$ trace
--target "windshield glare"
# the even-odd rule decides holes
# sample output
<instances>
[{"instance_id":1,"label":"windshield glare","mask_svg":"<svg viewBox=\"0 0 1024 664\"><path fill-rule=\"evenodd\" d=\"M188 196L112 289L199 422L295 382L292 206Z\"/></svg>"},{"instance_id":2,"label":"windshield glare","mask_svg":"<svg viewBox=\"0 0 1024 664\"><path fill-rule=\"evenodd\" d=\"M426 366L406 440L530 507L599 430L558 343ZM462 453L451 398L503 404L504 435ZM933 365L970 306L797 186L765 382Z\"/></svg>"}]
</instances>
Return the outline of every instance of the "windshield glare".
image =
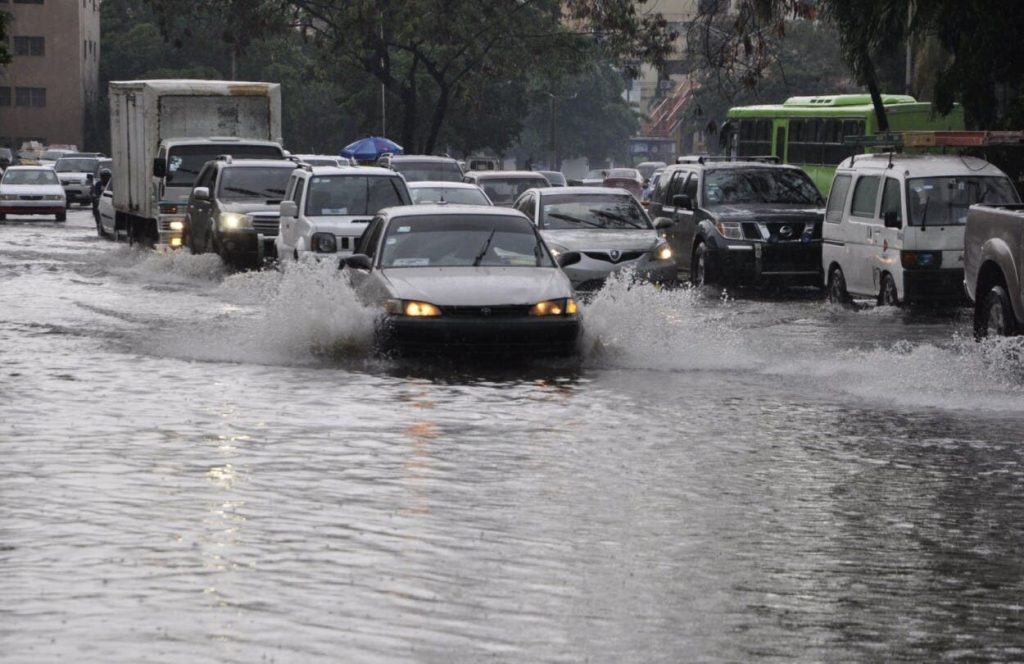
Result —
<instances>
[{"instance_id":1,"label":"windshield glare","mask_svg":"<svg viewBox=\"0 0 1024 664\"><path fill-rule=\"evenodd\" d=\"M284 196L287 181L294 169L290 167L230 167L222 171L218 193L218 198L224 200L251 200L280 201Z\"/></svg>"},{"instance_id":2,"label":"windshield glare","mask_svg":"<svg viewBox=\"0 0 1024 664\"><path fill-rule=\"evenodd\" d=\"M78 158L64 158L57 161L54 168L58 172L66 173L67 172L83 172L87 173L94 172L99 160L98 159Z\"/></svg>"},{"instance_id":3,"label":"windshield glare","mask_svg":"<svg viewBox=\"0 0 1024 664\"><path fill-rule=\"evenodd\" d=\"M482 191L478 189L468 188L422 187L409 187L413 203L419 204L434 203L442 203L472 205L491 205Z\"/></svg>"},{"instance_id":4,"label":"windshield glare","mask_svg":"<svg viewBox=\"0 0 1024 664\"><path fill-rule=\"evenodd\" d=\"M249 158L280 159L283 155L278 147L271 145L216 145L203 144L199 145L183 145L172 147L167 158L167 172L165 180L166 186L181 187L192 187L199 172L205 163L225 154L229 154L236 159Z\"/></svg>"},{"instance_id":5,"label":"windshield glare","mask_svg":"<svg viewBox=\"0 0 1024 664\"><path fill-rule=\"evenodd\" d=\"M747 169L743 170L723 169L708 172L705 177L704 186L705 205L709 207L720 205L751 204L762 203L819 205L822 201L819 191L810 179L803 172L791 169Z\"/></svg>"},{"instance_id":6,"label":"windshield glare","mask_svg":"<svg viewBox=\"0 0 1024 664\"><path fill-rule=\"evenodd\" d=\"M382 208L409 204L404 185L398 176L386 176L336 175L315 177L311 178L307 195L306 216L359 215L372 215Z\"/></svg>"},{"instance_id":7,"label":"windshield glare","mask_svg":"<svg viewBox=\"0 0 1024 664\"><path fill-rule=\"evenodd\" d=\"M520 194L532 188L544 188L549 186L547 180L540 176L536 178L489 178L483 179L478 183L490 200L496 205L511 206Z\"/></svg>"},{"instance_id":8,"label":"windshield glare","mask_svg":"<svg viewBox=\"0 0 1024 664\"><path fill-rule=\"evenodd\" d=\"M608 229L623 230L650 229L654 227L634 197L625 195L567 195L549 195L542 198L543 210L540 220L540 227L553 230L566 229Z\"/></svg>"},{"instance_id":9,"label":"windshield glare","mask_svg":"<svg viewBox=\"0 0 1024 664\"><path fill-rule=\"evenodd\" d=\"M434 216L397 219L389 225L382 249L380 266L386 268L419 267L494 266L517 267L554 267L554 262L544 247L532 225L527 220L511 217L459 216Z\"/></svg>"},{"instance_id":10,"label":"windshield glare","mask_svg":"<svg viewBox=\"0 0 1024 664\"><path fill-rule=\"evenodd\" d=\"M1013 184L1006 178L1000 177L951 176L951 177L916 178L907 181L907 199L910 226L930 226L965 225L969 206L977 203L992 204L1011 204L1020 202Z\"/></svg>"},{"instance_id":11,"label":"windshield glare","mask_svg":"<svg viewBox=\"0 0 1024 664\"><path fill-rule=\"evenodd\" d=\"M423 181L443 181L462 182L463 173L456 163L442 162L392 162L392 169L400 173L410 182Z\"/></svg>"},{"instance_id":12,"label":"windshield glare","mask_svg":"<svg viewBox=\"0 0 1024 664\"><path fill-rule=\"evenodd\" d=\"M7 170L1 182L10 185L60 185L55 172L49 169L34 169L32 170Z\"/></svg>"}]
</instances>

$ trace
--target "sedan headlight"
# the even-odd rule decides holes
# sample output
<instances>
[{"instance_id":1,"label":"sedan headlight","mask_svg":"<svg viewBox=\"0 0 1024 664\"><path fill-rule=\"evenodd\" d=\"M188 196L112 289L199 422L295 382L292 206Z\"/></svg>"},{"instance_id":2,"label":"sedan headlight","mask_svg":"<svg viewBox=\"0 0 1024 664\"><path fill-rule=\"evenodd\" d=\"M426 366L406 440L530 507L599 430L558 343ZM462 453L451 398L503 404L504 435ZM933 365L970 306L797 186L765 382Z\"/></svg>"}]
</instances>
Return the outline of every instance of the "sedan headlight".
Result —
<instances>
[{"instance_id":1,"label":"sedan headlight","mask_svg":"<svg viewBox=\"0 0 1024 664\"><path fill-rule=\"evenodd\" d=\"M551 252L553 256L557 258L561 254L569 252L570 250L560 245L548 243L548 247Z\"/></svg>"},{"instance_id":2,"label":"sedan headlight","mask_svg":"<svg viewBox=\"0 0 1024 664\"><path fill-rule=\"evenodd\" d=\"M432 304L420 301L393 299L389 299L385 301L384 309L387 313L393 315L402 315L412 317L433 317L440 316L441 312L439 308Z\"/></svg>"},{"instance_id":3,"label":"sedan headlight","mask_svg":"<svg viewBox=\"0 0 1024 664\"><path fill-rule=\"evenodd\" d=\"M66 196L60 195L47 195L43 197L46 200L64 200Z\"/></svg>"},{"instance_id":4,"label":"sedan headlight","mask_svg":"<svg viewBox=\"0 0 1024 664\"><path fill-rule=\"evenodd\" d=\"M219 225L221 229L228 230L250 229L253 228L252 217L244 214L229 212L219 214Z\"/></svg>"},{"instance_id":5,"label":"sedan headlight","mask_svg":"<svg viewBox=\"0 0 1024 664\"><path fill-rule=\"evenodd\" d=\"M720 221L715 226L716 230L726 239L739 240L743 239L742 223L738 222L724 222Z\"/></svg>"},{"instance_id":6,"label":"sedan headlight","mask_svg":"<svg viewBox=\"0 0 1024 664\"><path fill-rule=\"evenodd\" d=\"M539 302L532 307L530 311L530 316L571 316L578 314L578 306L573 297Z\"/></svg>"},{"instance_id":7,"label":"sedan headlight","mask_svg":"<svg viewBox=\"0 0 1024 664\"><path fill-rule=\"evenodd\" d=\"M16 200L18 199L18 195L10 194L2 194L4 195L0 195L0 200Z\"/></svg>"},{"instance_id":8,"label":"sedan headlight","mask_svg":"<svg viewBox=\"0 0 1024 664\"><path fill-rule=\"evenodd\" d=\"M314 251L320 253L337 253L337 243L335 235L331 233L314 233L311 239L311 246Z\"/></svg>"},{"instance_id":9,"label":"sedan headlight","mask_svg":"<svg viewBox=\"0 0 1024 664\"><path fill-rule=\"evenodd\" d=\"M662 261L671 259L672 255L672 251L667 243L661 243L656 246L652 252L653 259Z\"/></svg>"}]
</instances>

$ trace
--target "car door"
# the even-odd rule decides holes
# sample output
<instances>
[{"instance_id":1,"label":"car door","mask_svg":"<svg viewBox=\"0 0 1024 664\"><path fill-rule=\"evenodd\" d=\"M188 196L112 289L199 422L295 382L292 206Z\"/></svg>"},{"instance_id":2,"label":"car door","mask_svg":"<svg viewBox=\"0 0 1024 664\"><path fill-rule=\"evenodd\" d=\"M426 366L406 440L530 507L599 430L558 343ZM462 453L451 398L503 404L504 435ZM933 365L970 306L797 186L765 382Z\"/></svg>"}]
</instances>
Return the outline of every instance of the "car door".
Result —
<instances>
[{"instance_id":1,"label":"car door","mask_svg":"<svg viewBox=\"0 0 1024 664\"><path fill-rule=\"evenodd\" d=\"M672 175L664 190L661 205L660 219L666 219L671 222L670 226L663 230L664 235L677 259L677 263L680 269L688 269L690 260L689 253L691 245L686 244L686 233L685 224L687 220L692 221L692 211L685 211L675 206L674 197L678 194L683 194L686 183L693 173L688 170L676 170ZM689 218L680 212L690 212ZM692 243L692 232L690 235Z\"/></svg>"},{"instance_id":2,"label":"car door","mask_svg":"<svg viewBox=\"0 0 1024 664\"><path fill-rule=\"evenodd\" d=\"M375 266L368 271L362 270L349 270L351 283L357 294L364 303L371 304L375 303L387 295L382 295L379 271ZM371 260L371 264L376 265L378 249L381 237L386 226L386 220L381 217L375 217L371 222L357 242L354 253L367 255Z\"/></svg>"},{"instance_id":3,"label":"car door","mask_svg":"<svg viewBox=\"0 0 1024 664\"><path fill-rule=\"evenodd\" d=\"M897 178L886 176L883 181L881 199L874 232L877 244L872 272L873 287L876 293L881 291L881 275L887 271L893 276L900 294L903 294L902 269L900 252L903 238L902 225L904 220L902 193L903 188ZM900 224L900 228L886 228L884 224L886 212L893 212Z\"/></svg>"},{"instance_id":4,"label":"car door","mask_svg":"<svg viewBox=\"0 0 1024 664\"><path fill-rule=\"evenodd\" d=\"M690 172L682 186L681 193L689 197L691 202L691 208L680 207L676 208L676 219L675 230L678 238L679 252L675 254L680 269L689 269L692 258L691 249L694 245L698 220L695 210L700 204L700 172Z\"/></svg>"},{"instance_id":5,"label":"car door","mask_svg":"<svg viewBox=\"0 0 1024 664\"><path fill-rule=\"evenodd\" d=\"M97 208L101 225L105 231L113 235L115 228L115 223L113 203L113 192L111 183L102 191Z\"/></svg>"},{"instance_id":6,"label":"car door","mask_svg":"<svg viewBox=\"0 0 1024 664\"><path fill-rule=\"evenodd\" d=\"M202 247L202 251L211 251L213 247L207 246L206 242L210 229L210 220L211 200L203 200L197 199L193 193L189 197L188 210L190 230L192 237L193 244L198 247ZM213 195L213 179L215 170L215 166L207 166L201 170L196 180L195 188L204 187L209 189L211 199Z\"/></svg>"},{"instance_id":7,"label":"car door","mask_svg":"<svg viewBox=\"0 0 1024 664\"><path fill-rule=\"evenodd\" d=\"M827 279L834 263L843 270L844 276L849 272L852 261L848 244L847 232L850 226L847 212L853 177L848 174L837 174L834 178L828 198L823 228L822 263L823 273Z\"/></svg>"},{"instance_id":8,"label":"car door","mask_svg":"<svg viewBox=\"0 0 1024 664\"><path fill-rule=\"evenodd\" d=\"M281 217L281 231L282 243L287 250L293 250L296 246L299 221L303 214L302 206L303 195L305 184L308 180L297 175L292 175L287 194L287 199L295 203L298 216Z\"/></svg>"},{"instance_id":9,"label":"car door","mask_svg":"<svg viewBox=\"0 0 1024 664\"><path fill-rule=\"evenodd\" d=\"M877 215L880 193L880 176L872 174L860 174L855 181L850 209L846 240L850 258L849 270L844 266L848 292L859 295L875 295L872 273L879 260L876 255L881 246L881 238Z\"/></svg>"}]
</instances>

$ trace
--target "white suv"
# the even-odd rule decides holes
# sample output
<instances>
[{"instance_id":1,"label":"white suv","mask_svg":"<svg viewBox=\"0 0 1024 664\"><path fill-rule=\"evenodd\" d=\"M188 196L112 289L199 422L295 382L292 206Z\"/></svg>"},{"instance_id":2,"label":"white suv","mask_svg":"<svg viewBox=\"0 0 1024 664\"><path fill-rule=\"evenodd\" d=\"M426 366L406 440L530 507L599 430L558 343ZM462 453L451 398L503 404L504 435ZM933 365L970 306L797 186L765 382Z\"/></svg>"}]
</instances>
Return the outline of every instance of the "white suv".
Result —
<instances>
[{"instance_id":1,"label":"white suv","mask_svg":"<svg viewBox=\"0 0 1024 664\"><path fill-rule=\"evenodd\" d=\"M881 153L850 157L839 164L833 180L823 226L822 264L830 301L844 303L852 296L876 298L880 305L921 302L957 302L963 299L963 262L965 225L969 206L976 203L998 204L1019 202L1019 197L1007 175L988 162L973 157Z\"/></svg>"},{"instance_id":2,"label":"white suv","mask_svg":"<svg viewBox=\"0 0 1024 664\"><path fill-rule=\"evenodd\" d=\"M384 208L411 204L411 196L404 180L400 174L388 169L372 167L342 167L301 165L293 173L287 186L286 197L281 204L281 217L280 230L275 240L278 258L282 261L316 259L331 256L345 256L353 253L356 243L377 211Z\"/></svg>"}]
</instances>

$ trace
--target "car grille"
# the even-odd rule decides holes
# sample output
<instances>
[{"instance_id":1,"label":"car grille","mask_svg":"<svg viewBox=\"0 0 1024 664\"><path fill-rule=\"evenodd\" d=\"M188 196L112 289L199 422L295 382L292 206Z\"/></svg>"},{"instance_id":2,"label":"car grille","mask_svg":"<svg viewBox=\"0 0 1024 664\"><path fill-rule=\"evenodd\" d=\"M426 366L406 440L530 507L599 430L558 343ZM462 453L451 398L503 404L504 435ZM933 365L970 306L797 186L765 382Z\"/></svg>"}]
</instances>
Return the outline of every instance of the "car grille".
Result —
<instances>
[{"instance_id":1,"label":"car grille","mask_svg":"<svg viewBox=\"0 0 1024 664\"><path fill-rule=\"evenodd\" d=\"M20 200L33 201L43 200L43 195L26 195L24 194L19 196Z\"/></svg>"},{"instance_id":2,"label":"car grille","mask_svg":"<svg viewBox=\"0 0 1024 664\"><path fill-rule=\"evenodd\" d=\"M527 305L500 305L498 306L456 306L442 307L442 313L447 316L458 317L478 317L501 318L528 317L531 307Z\"/></svg>"},{"instance_id":3,"label":"car grille","mask_svg":"<svg viewBox=\"0 0 1024 664\"><path fill-rule=\"evenodd\" d=\"M253 228L259 233L269 236L276 236L279 231L279 224L280 222L278 217L265 217L253 216Z\"/></svg>"},{"instance_id":4,"label":"car grille","mask_svg":"<svg viewBox=\"0 0 1024 664\"><path fill-rule=\"evenodd\" d=\"M800 222L772 222L770 223L743 223L743 234L745 239L756 240L766 240L770 242L781 242L800 241L808 226L812 227L812 238L821 239L821 227L813 222L808 223Z\"/></svg>"},{"instance_id":5,"label":"car grille","mask_svg":"<svg viewBox=\"0 0 1024 664\"><path fill-rule=\"evenodd\" d=\"M588 257L593 259L611 263L619 263L621 262L635 260L641 257L646 252L640 251L623 251L617 260L613 260L613 259L608 252L582 252Z\"/></svg>"}]
</instances>

